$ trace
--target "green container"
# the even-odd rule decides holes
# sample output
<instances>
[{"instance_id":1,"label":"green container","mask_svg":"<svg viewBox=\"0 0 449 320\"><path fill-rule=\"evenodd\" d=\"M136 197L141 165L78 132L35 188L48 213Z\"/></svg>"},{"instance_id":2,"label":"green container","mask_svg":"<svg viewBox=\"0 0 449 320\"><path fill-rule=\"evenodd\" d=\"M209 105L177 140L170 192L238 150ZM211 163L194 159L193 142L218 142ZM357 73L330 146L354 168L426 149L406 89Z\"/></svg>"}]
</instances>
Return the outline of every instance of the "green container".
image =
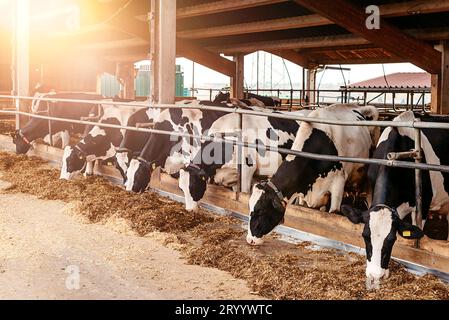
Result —
<instances>
[{"instance_id":1,"label":"green container","mask_svg":"<svg viewBox=\"0 0 449 320\"><path fill-rule=\"evenodd\" d=\"M108 74L106 73L102 75L101 80L101 94L105 97L109 97L107 98L113 97L120 94L120 84L119 82L114 75Z\"/></svg>"},{"instance_id":2,"label":"green container","mask_svg":"<svg viewBox=\"0 0 449 320\"><path fill-rule=\"evenodd\" d=\"M150 77L149 66L142 66L138 72L136 77L135 82L136 97L149 97L150 93ZM116 96L120 94L120 84L114 75L108 74L106 73L102 75L101 82L101 94L106 97L112 97ZM188 89L186 93L184 86L184 74L181 70L181 66L177 64L176 69L176 90L175 95L178 97L184 97L188 96Z\"/></svg>"},{"instance_id":3,"label":"green container","mask_svg":"<svg viewBox=\"0 0 449 320\"><path fill-rule=\"evenodd\" d=\"M175 93L176 97L183 97L187 95L185 95L184 86L184 74L181 69L181 67L180 65L176 65L176 91Z\"/></svg>"}]
</instances>

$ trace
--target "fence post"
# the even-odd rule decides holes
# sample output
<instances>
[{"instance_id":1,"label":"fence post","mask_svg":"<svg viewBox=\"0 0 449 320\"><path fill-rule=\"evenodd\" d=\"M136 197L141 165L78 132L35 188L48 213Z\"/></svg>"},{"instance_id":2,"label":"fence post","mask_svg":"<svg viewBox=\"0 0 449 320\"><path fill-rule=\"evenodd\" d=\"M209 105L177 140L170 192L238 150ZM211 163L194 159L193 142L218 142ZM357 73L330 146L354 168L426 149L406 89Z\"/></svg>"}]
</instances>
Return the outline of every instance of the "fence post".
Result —
<instances>
[{"instance_id":1,"label":"fence post","mask_svg":"<svg viewBox=\"0 0 449 320\"><path fill-rule=\"evenodd\" d=\"M242 145L238 145L237 148L237 163L238 179L236 195L236 199L238 202L240 194L242 190L242 173L243 149ZM240 113L238 113L238 125L239 131L237 135L237 138L240 143L244 142L243 141L243 120L242 122L243 115ZM235 111L237 111L237 108L235 108Z\"/></svg>"},{"instance_id":2,"label":"fence post","mask_svg":"<svg viewBox=\"0 0 449 320\"><path fill-rule=\"evenodd\" d=\"M213 93L211 87L209 90L209 101L212 101L212 97Z\"/></svg>"},{"instance_id":3,"label":"fence post","mask_svg":"<svg viewBox=\"0 0 449 320\"><path fill-rule=\"evenodd\" d=\"M415 196L416 198L415 203L416 207L415 216L416 225L421 229L423 228L422 223L422 178L420 169L415 169ZM422 159L421 136L421 131L419 128L415 128L415 149L417 152L415 159L415 163L421 163ZM419 238L415 242L415 246L419 249ZM421 120L416 119L417 122Z\"/></svg>"},{"instance_id":4,"label":"fence post","mask_svg":"<svg viewBox=\"0 0 449 320\"><path fill-rule=\"evenodd\" d=\"M290 104L289 111L291 111L293 106L293 89L291 89L290 92Z\"/></svg>"},{"instance_id":5,"label":"fence post","mask_svg":"<svg viewBox=\"0 0 449 320\"><path fill-rule=\"evenodd\" d=\"M49 138L49 142L52 147L54 146L53 141L52 124L51 120L48 120ZM51 103L47 102L47 112L48 116L52 117L51 112Z\"/></svg>"},{"instance_id":6,"label":"fence post","mask_svg":"<svg viewBox=\"0 0 449 320\"><path fill-rule=\"evenodd\" d=\"M411 109L409 110L413 111L414 109L414 93L412 90L411 95Z\"/></svg>"}]
</instances>

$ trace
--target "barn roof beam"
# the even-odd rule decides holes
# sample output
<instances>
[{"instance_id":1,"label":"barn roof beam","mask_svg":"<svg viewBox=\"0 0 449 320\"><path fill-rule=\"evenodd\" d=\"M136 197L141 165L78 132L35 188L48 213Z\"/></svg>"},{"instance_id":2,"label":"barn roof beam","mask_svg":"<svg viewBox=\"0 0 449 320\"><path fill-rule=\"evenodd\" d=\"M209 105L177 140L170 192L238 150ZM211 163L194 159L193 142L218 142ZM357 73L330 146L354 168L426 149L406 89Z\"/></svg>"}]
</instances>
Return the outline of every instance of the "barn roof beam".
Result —
<instances>
[{"instance_id":1,"label":"barn roof beam","mask_svg":"<svg viewBox=\"0 0 449 320\"><path fill-rule=\"evenodd\" d=\"M182 39L177 39L177 55L184 57L207 67L230 77L234 77L236 70L236 63L225 58L216 53L210 51L206 49L189 42Z\"/></svg>"},{"instance_id":2,"label":"barn roof beam","mask_svg":"<svg viewBox=\"0 0 449 320\"><path fill-rule=\"evenodd\" d=\"M178 37L189 39L199 39L228 36L253 33L274 31L278 30L295 29L335 24L331 20L318 14L309 15L253 22L198 29L181 31L177 33ZM421 0L408 1L410 2L389 4L380 6L380 10L382 17L394 17L441 12L449 11L449 0L428 0L424 2Z\"/></svg>"},{"instance_id":3,"label":"barn roof beam","mask_svg":"<svg viewBox=\"0 0 449 320\"><path fill-rule=\"evenodd\" d=\"M177 18L180 19L189 18L204 15L220 13L222 12L235 11L248 8L266 5L277 3L286 2L289 0L221 0L208 3L201 4L177 9Z\"/></svg>"},{"instance_id":4,"label":"barn roof beam","mask_svg":"<svg viewBox=\"0 0 449 320\"><path fill-rule=\"evenodd\" d=\"M268 50L268 52L280 57L304 68L309 68L313 66L311 65L314 65L310 59L305 55L301 53L299 53L293 50L288 49L286 50Z\"/></svg>"},{"instance_id":5,"label":"barn roof beam","mask_svg":"<svg viewBox=\"0 0 449 320\"><path fill-rule=\"evenodd\" d=\"M253 52L259 50L263 50L268 51L272 50L307 49L317 49L328 47L332 48L337 47L355 46L366 45L372 45L370 41L360 36L347 34L349 35L320 36L318 37L311 37L296 39L290 39L267 41L253 42L241 44L235 44L224 46L213 46L209 47L209 50L228 54L235 52ZM440 29L417 30L405 30L404 32L421 40L429 41L436 40L449 39L449 29L445 28L438 28Z\"/></svg>"},{"instance_id":6,"label":"barn roof beam","mask_svg":"<svg viewBox=\"0 0 449 320\"><path fill-rule=\"evenodd\" d=\"M366 20L367 16L364 10L361 9L345 0L295 0L298 4L323 16L331 20L352 33L360 36L372 43L379 46L400 57L433 74L439 74L441 71L441 53L434 49L431 45L412 37L381 18L380 19L381 29L368 29L366 26Z\"/></svg>"}]
</instances>

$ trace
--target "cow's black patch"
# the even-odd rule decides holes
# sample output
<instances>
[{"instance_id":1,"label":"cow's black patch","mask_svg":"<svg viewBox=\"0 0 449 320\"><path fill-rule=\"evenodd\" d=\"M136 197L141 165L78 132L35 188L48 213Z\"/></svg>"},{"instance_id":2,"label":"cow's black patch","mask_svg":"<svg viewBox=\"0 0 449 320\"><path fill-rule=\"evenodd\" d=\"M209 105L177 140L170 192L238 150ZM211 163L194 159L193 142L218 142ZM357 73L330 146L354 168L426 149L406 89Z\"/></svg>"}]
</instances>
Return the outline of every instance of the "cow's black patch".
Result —
<instances>
[{"instance_id":1,"label":"cow's black patch","mask_svg":"<svg viewBox=\"0 0 449 320\"><path fill-rule=\"evenodd\" d=\"M299 123L293 120L284 119L268 117L268 120L274 130L279 131L283 131L295 136L298 131L299 127Z\"/></svg>"},{"instance_id":2,"label":"cow's black patch","mask_svg":"<svg viewBox=\"0 0 449 320\"><path fill-rule=\"evenodd\" d=\"M277 135L276 131L271 128L269 128L266 130L266 134L267 138L273 141L277 141L279 140L279 136Z\"/></svg>"},{"instance_id":3,"label":"cow's black patch","mask_svg":"<svg viewBox=\"0 0 449 320\"><path fill-rule=\"evenodd\" d=\"M173 122L174 123L181 126L184 126L189 120L188 118L183 116L183 110L179 108L171 108L170 110L169 108L170 117Z\"/></svg>"},{"instance_id":4,"label":"cow's black patch","mask_svg":"<svg viewBox=\"0 0 449 320\"><path fill-rule=\"evenodd\" d=\"M370 165L368 171L368 176L369 182L373 191L373 205L381 204L396 208L402 204L408 202L411 207L415 206L415 174L413 170L402 168L374 165ZM414 141L408 137L400 135L396 128L392 128L387 140L379 144L374 153L373 157L379 159L386 159L388 153L406 151L410 150L414 148ZM423 213L423 217L425 220L433 195L429 171L421 171L423 191L422 195ZM426 157L423 153L423 162L426 162ZM412 159L406 159L402 161L415 161Z\"/></svg>"},{"instance_id":5,"label":"cow's black patch","mask_svg":"<svg viewBox=\"0 0 449 320\"><path fill-rule=\"evenodd\" d=\"M303 158L297 156L293 161L284 161L274 176L272 180L278 187L285 196L290 197L297 192L305 194L319 177L326 177L330 172L342 169L342 163L337 161L316 160ZM337 156L338 152L332 140L328 137L326 133L318 129L314 128L309 138L304 143L302 151L312 153L327 155L333 155Z\"/></svg>"}]
</instances>

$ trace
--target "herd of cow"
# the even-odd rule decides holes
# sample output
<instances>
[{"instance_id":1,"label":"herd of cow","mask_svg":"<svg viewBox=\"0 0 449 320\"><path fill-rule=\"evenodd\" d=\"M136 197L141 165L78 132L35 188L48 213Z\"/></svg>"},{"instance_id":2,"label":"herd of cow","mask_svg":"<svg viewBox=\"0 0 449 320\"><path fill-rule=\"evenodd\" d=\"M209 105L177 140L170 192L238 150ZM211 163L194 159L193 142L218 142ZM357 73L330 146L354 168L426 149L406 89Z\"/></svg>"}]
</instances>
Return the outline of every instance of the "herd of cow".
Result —
<instances>
[{"instance_id":1,"label":"herd of cow","mask_svg":"<svg viewBox=\"0 0 449 320\"><path fill-rule=\"evenodd\" d=\"M79 120L85 117L94 117L101 123L135 127L152 122L152 129L172 132L168 135L94 126L89 127L54 121L52 125L53 140L61 139L64 151L60 179L71 179L81 173L92 175L95 161L114 158L127 191L144 192L149 185L153 170L159 168L178 179L180 188L184 193L186 210L197 210L209 182L234 188L238 182L237 162L241 164L241 190L250 194L247 243L254 245L262 244L262 238L283 221L287 205L295 201L301 205L347 216L351 222L364 224L363 237L365 242L367 263L366 272L368 288L378 287L380 279L389 275L388 266L397 234L408 239L421 238L424 234L421 229L403 220L409 213L415 218L415 174L413 170L375 165L366 166L359 164L327 160L315 160L283 153L278 149L289 149L326 155L385 159L389 152L409 151L414 148L414 129L389 127L383 130L374 126L340 126L269 117L270 113L277 112L263 106L277 106L275 99L253 95L244 100L230 99L229 94L218 94L214 101L189 100L178 102L179 108L158 109L149 107L147 101L137 102L122 101L118 106L96 95L77 93L39 93L40 97L59 99L101 100L98 104L33 101L33 113L48 113L49 107L52 116ZM449 208L449 174L433 171L422 171L424 224L429 211L447 215ZM310 111L289 112L304 117L367 122L378 119L379 113L376 107L339 104ZM425 128L422 132L422 145L423 161L427 163L449 165L449 131ZM18 153L25 154L37 139L48 139L48 120L32 118L25 126L12 135ZM367 210L342 204L344 192L348 186L367 192ZM237 147L222 140L214 141L180 136L185 133L235 140L240 129L243 142L257 144L258 148L243 148L242 154L237 152ZM265 111L267 116L230 113L222 111L212 111L202 106L236 107ZM392 121L410 121L419 116L407 110ZM420 115L422 121L449 122L449 118ZM72 133L80 133L84 136L77 144L68 145ZM254 183L253 176L262 176L269 180Z\"/></svg>"}]
</instances>

